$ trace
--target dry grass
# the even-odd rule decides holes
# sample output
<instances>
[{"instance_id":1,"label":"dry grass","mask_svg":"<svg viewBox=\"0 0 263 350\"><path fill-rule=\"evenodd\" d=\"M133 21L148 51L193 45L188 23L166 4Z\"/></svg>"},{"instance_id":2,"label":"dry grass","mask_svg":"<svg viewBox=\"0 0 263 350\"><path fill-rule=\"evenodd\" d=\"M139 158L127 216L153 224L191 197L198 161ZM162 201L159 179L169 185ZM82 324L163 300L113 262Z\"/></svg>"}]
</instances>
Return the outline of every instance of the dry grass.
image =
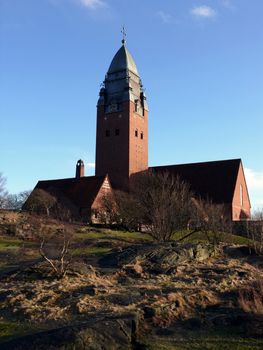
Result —
<instances>
[{"instance_id":1,"label":"dry grass","mask_svg":"<svg viewBox=\"0 0 263 350\"><path fill-rule=\"evenodd\" d=\"M241 308L246 312L255 314L259 315L263 315L263 280L261 279L255 281L248 285L247 286L247 287L240 290L239 293L238 301Z\"/></svg>"},{"instance_id":2,"label":"dry grass","mask_svg":"<svg viewBox=\"0 0 263 350\"><path fill-rule=\"evenodd\" d=\"M74 321L82 321L93 315L98 315L106 313L113 315L119 314L134 310L144 315L144 309L153 309L153 314L148 315L145 320L150 329L169 328L177 327L197 318L203 325L213 315L209 308L226 308L235 314L236 302L236 290L240 290L239 297L239 305L246 313L263 315L263 281L258 279L262 274L263 260L256 265L251 264L249 260L238 258L231 259L221 253L202 262L195 261L175 264L175 268L167 272L164 264L155 275L139 258L132 264L128 264L117 270L111 269L107 271L99 268L98 255L106 253L113 247L125 247L131 244L140 243L146 240L148 236L144 234L97 229L72 225L74 232L74 238L72 244L73 262L82 266L71 270L67 276L61 280L52 279L42 274L37 270L33 272L17 273L0 282L0 293L2 297L0 304L0 316L3 321L16 323L23 322L52 325L56 327L62 324L70 324ZM15 237L3 236L0 240L0 263L26 261L38 256L39 243L19 240ZM59 226L54 222L47 222L48 226L55 230ZM203 238L198 234L190 239L199 241ZM95 268L86 264L94 264ZM24 252L22 257L22 247Z\"/></svg>"},{"instance_id":3,"label":"dry grass","mask_svg":"<svg viewBox=\"0 0 263 350\"><path fill-rule=\"evenodd\" d=\"M1 286L0 292L8 291L6 298L0 304L1 314L12 313L12 319L39 322L57 321L60 323L67 323L79 313L95 311L97 308L102 310L105 306L103 302L98 303L93 295L88 295L87 290L92 287L96 294L104 293L112 288L114 284L114 277L100 276L91 265L88 273L84 274L80 274L76 273L70 277L66 277L60 280L51 280L47 278L41 279L29 278L21 276L18 280L10 278Z\"/></svg>"},{"instance_id":4,"label":"dry grass","mask_svg":"<svg viewBox=\"0 0 263 350\"><path fill-rule=\"evenodd\" d=\"M194 294L191 290L180 292L173 292L164 297L158 298L156 302L151 305L156 310L156 314L153 318L154 325L164 328L168 327L175 323L178 320L186 320L196 316L198 314L198 310L204 309L208 306L214 305L218 304L219 300L216 293L208 290L197 289Z\"/></svg>"}]
</instances>

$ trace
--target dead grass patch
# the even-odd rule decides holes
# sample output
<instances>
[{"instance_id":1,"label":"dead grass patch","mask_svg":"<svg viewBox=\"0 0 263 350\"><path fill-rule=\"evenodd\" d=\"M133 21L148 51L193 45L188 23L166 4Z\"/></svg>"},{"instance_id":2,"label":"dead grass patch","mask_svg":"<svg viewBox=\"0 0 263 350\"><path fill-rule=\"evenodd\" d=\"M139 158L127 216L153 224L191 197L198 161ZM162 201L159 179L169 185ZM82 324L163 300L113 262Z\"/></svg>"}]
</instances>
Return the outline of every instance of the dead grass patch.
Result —
<instances>
[{"instance_id":1,"label":"dead grass patch","mask_svg":"<svg viewBox=\"0 0 263 350\"><path fill-rule=\"evenodd\" d=\"M171 326L176 320L185 320L193 317L197 315L199 309L205 309L209 305L216 305L219 301L217 295L211 291L207 290L196 290L196 293L188 292L174 292L170 293L165 297L159 297L157 301L151 305L157 311L153 319L153 323L157 326L164 328Z\"/></svg>"},{"instance_id":2,"label":"dead grass patch","mask_svg":"<svg viewBox=\"0 0 263 350\"><path fill-rule=\"evenodd\" d=\"M263 315L263 280L261 279L255 281L248 285L244 288L239 291L238 300L238 302L241 308L246 312L247 312L259 315Z\"/></svg>"}]
</instances>

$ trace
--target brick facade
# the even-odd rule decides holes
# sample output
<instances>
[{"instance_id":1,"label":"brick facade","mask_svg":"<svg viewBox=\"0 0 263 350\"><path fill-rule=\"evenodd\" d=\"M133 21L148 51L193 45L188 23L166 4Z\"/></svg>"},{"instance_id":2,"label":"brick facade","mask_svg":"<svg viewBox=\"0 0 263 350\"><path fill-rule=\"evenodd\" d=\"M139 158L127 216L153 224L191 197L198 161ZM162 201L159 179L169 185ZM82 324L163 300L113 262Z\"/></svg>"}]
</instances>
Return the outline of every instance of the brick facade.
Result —
<instances>
[{"instance_id":1,"label":"brick facade","mask_svg":"<svg viewBox=\"0 0 263 350\"><path fill-rule=\"evenodd\" d=\"M236 181L235 188L232 203L232 220L235 221L247 219L249 219L251 215L250 210L251 206L246 182L243 167L241 162L240 164Z\"/></svg>"},{"instance_id":2,"label":"brick facade","mask_svg":"<svg viewBox=\"0 0 263 350\"><path fill-rule=\"evenodd\" d=\"M135 112L135 104L131 101L123 102L123 106L118 112L110 113L105 113L103 106L98 106L97 117L96 153L96 176L108 174L111 180L113 187L125 189L128 185L130 176L134 173L148 169L148 111L145 110L143 116Z\"/></svg>"}]
</instances>

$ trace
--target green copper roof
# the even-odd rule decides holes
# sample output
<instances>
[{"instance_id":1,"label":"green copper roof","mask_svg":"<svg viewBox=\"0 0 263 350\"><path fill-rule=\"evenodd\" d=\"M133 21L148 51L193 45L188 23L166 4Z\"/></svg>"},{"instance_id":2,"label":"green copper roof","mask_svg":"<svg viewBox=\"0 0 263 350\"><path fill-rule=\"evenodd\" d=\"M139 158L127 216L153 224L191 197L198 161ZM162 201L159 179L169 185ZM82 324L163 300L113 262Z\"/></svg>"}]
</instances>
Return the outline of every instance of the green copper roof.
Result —
<instances>
[{"instance_id":1,"label":"green copper roof","mask_svg":"<svg viewBox=\"0 0 263 350\"><path fill-rule=\"evenodd\" d=\"M139 76L139 74L134 60L132 56L124 44L118 51L115 55L112 61L108 71L108 74L127 69Z\"/></svg>"}]
</instances>

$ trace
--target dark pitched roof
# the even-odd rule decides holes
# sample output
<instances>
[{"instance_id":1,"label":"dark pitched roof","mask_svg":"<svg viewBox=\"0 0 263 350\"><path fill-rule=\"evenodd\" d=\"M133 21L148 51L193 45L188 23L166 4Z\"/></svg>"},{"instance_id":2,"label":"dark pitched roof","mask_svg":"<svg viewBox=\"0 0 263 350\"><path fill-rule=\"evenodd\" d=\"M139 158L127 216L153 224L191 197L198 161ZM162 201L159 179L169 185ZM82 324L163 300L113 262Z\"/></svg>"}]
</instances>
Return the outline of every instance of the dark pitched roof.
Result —
<instances>
[{"instance_id":1,"label":"dark pitched roof","mask_svg":"<svg viewBox=\"0 0 263 350\"><path fill-rule=\"evenodd\" d=\"M51 180L39 181L34 189L41 189L46 191L50 193L59 195L60 193L68 199L74 204L78 207L91 207L105 179L105 176L89 176L91 177L69 178L65 179Z\"/></svg>"},{"instance_id":2,"label":"dark pitched roof","mask_svg":"<svg viewBox=\"0 0 263 350\"><path fill-rule=\"evenodd\" d=\"M209 199L216 203L231 203L232 201L236 183L239 167L241 163L241 159L234 159L230 160L226 160L196 163L174 165L151 167L154 171L169 172L176 176L179 175L179 177L190 185L191 189L196 195L200 195L204 199L210 198Z\"/></svg>"}]
</instances>

